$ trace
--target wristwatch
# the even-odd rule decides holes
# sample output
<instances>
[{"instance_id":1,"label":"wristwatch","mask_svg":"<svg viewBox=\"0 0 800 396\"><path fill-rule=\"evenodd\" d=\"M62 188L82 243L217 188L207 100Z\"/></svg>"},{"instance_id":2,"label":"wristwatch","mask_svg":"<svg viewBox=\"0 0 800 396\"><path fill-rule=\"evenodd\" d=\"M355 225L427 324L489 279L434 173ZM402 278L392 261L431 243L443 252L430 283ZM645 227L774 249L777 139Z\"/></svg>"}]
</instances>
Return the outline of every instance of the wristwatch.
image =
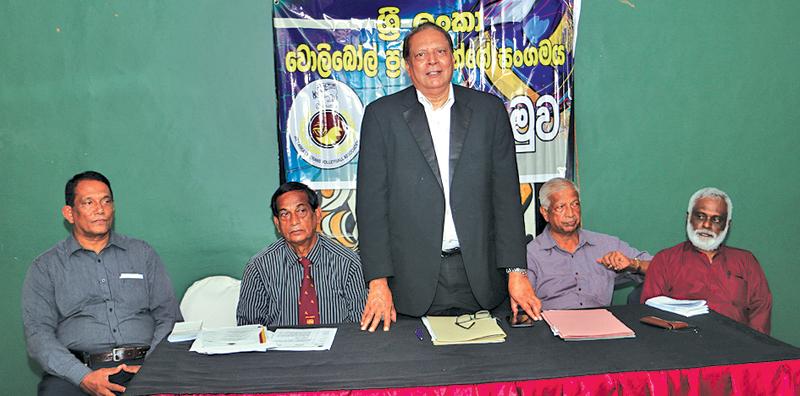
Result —
<instances>
[{"instance_id":1,"label":"wristwatch","mask_svg":"<svg viewBox=\"0 0 800 396\"><path fill-rule=\"evenodd\" d=\"M507 274L514 273L520 273L526 276L528 271L527 268L506 268L506 272Z\"/></svg>"}]
</instances>

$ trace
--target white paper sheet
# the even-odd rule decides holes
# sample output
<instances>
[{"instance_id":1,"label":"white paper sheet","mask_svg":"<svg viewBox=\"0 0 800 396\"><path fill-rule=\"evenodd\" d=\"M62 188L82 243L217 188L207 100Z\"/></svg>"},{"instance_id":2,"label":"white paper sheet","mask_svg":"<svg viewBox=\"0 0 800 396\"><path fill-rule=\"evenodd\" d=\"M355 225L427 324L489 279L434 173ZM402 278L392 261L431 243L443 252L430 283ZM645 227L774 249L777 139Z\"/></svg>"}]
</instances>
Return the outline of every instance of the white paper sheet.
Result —
<instances>
[{"instance_id":1,"label":"white paper sheet","mask_svg":"<svg viewBox=\"0 0 800 396\"><path fill-rule=\"evenodd\" d=\"M180 342L192 340L196 339L202 329L202 321L192 321L188 322L176 322L171 333L167 338L169 342Z\"/></svg>"},{"instance_id":2,"label":"white paper sheet","mask_svg":"<svg viewBox=\"0 0 800 396\"><path fill-rule=\"evenodd\" d=\"M308 329L278 329L274 332L267 332L267 347L269 350L290 351L307 351L330 350L335 337L337 328L310 328Z\"/></svg>"},{"instance_id":3,"label":"white paper sheet","mask_svg":"<svg viewBox=\"0 0 800 396\"><path fill-rule=\"evenodd\" d=\"M195 341L191 346L190 351L206 354L223 354L258 351L263 352L267 350L267 344L263 340L265 336L265 328L260 325L249 325L245 326L229 327L202 330Z\"/></svg>"},{"instance_id":4,"label":"white paper sheet","mask_svg":"<svg viewBox=\"0 0 800 396\"><path fill-rule=\"evenodd\" d=\"M687 317L708 313L708 308L706 300L679 300L664 296L658 296L648 299L645 303L646 305L666 311L675 313Z\"/></svg>"}]
</instances>

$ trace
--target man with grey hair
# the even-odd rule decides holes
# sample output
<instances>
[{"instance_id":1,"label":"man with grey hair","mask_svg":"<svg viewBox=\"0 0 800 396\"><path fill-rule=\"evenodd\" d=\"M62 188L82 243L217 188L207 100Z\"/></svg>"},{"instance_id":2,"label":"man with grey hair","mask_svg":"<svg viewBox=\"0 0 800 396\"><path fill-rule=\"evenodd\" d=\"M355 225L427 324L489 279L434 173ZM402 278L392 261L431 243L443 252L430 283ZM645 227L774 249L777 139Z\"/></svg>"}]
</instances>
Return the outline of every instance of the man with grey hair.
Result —
<instances>
[{"instance_id":1,"label":"man with grey hair","mask_svg":"<svg viewBox=\"0 0 800 396\"><path fill-rule=\"evenodd\" d=\"M730 227L733 206L728 194L716 188L706 187L695 192L689 200L686 224L688 240L658 253L652 261L641 297L642 303L652 297L663 295L678 299L704 299L713 310L763 333L770 334L772 297L762 268L752 253L746 250L730 247L723 244Z\"/></svg>"},{"instance_id":2,"label":"man with grey hair","mask_svg":"<svg viewBox=\"0 0 800 396\"><path fill-rule=\"evenodd\" d=\"M617 237L581 229L581 208L578 188L572 181L562 178L554 178L545 183L539 190L540 212L548 224L540 235L527 245L527 262L530 280L536 294L542 300L542 309L569 309L597 307L610 305L615 284L630 281L641 282L641 275L647 271L651 257L647 252L636 250Z\"/></svg>"}]
</instances>

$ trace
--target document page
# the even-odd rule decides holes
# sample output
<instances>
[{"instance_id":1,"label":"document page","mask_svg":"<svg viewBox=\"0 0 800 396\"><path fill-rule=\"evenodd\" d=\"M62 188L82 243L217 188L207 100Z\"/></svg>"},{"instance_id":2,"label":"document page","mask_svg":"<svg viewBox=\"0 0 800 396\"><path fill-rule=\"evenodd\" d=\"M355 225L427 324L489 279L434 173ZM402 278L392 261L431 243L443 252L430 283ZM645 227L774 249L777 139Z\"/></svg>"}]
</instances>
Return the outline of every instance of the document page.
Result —
<instances>
[{"instance_id":1,"label":"document page","mask_svg":"<svg viewBox=\"0 0 800 396\"><path fill-rule=\"evenodd\" d=\"M274 332L267 332L267 349L271 350L288 351L306 351L329 350L331 347L335 337L337 328L310 328L308 329L278 329Z\"/></svg>"},{"instance_id":2,"label":"document page","mask_svg":"<svg viewBox=\"0 0 800 396\"><path fill-rule=\"evenodd\" d=\"M265 329L262 325L248 325L246 326L227 327L214 329L208 329L201 331L197 338L189 350L205 354L222 354L257 351L263 352L267 349Z\"/></svg>"}]
</instances>

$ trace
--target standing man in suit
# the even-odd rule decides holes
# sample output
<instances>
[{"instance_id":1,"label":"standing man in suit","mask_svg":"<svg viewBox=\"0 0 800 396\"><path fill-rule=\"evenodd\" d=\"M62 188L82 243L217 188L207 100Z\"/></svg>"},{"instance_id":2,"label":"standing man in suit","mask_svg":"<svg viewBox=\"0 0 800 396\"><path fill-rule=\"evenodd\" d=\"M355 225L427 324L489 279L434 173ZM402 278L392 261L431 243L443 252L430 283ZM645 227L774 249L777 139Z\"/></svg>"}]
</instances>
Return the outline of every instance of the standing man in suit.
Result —
<instances>
[{"instance_id":1,"label":"standing man in suit","mask_svg":"<svg viewBox=\"0 0 800 396\"><path fill-rule=\"evenodd\" d=\"M413 86L375 101L366 107L362 123L356 210L359 229L362 264L369 291L361 323L362 330L374 331L382 320L384 331L388 331L398 312L407 315L455 315L498 307L509 296L514 316L520 308L535 319L539 317L540 304L526 276L525 239L513 137L506 109L497 97L451 84L454 63L452 40L445 30L432 23L424 23L410 31L403 41L403 57Z\"/></svg>"}]
</instances>

